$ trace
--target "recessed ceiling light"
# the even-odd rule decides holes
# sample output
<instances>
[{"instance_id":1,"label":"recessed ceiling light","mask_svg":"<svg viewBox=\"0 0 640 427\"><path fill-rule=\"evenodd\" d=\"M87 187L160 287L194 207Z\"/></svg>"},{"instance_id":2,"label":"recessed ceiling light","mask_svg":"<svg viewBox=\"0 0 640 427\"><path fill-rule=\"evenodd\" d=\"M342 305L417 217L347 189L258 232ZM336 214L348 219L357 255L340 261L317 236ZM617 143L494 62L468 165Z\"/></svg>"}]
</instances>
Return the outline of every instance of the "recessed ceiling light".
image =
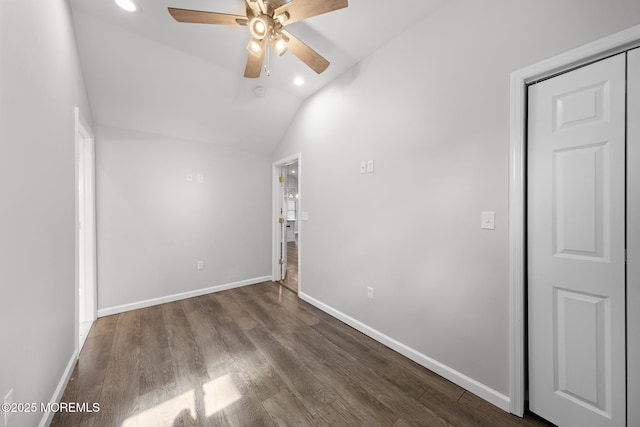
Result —
<instances>
[{"instance_id":1,"label":"recessed ceiling light","mask_svg":"<svg viewBox=\"0 0 640 427\"><path fill-rule=\"evenodd\" d=\"M132 0L115 0L118 5L123 9L127 11L132 12L136 11L136 7L135 2L134 4Z\"/></svg>"},{"instance_id":2,"label":"recessed ceiling light","mask_svg":"<svg viewBox=\"0 0 640 427\"><path fill-rule=\"evenodd\" d=\"M298 77L294 79L294 84L298 86L300 86L304 84L304 80L300 77Z\"/></svg>"}]
</instances>

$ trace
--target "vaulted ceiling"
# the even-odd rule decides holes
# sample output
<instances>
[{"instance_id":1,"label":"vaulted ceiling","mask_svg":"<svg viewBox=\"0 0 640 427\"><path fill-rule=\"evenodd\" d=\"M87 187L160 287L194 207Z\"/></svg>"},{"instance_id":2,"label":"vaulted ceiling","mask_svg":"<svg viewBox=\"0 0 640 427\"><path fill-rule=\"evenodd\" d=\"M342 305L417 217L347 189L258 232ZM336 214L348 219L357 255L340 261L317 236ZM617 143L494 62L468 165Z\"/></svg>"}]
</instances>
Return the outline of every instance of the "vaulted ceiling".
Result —
<instances>
[{"instance_id":1,"label":"vaulted ceiling","mask_svg":"<svg viewBox=\"0 0 640 427\"><path fill-rule=\"evenodd\" d=\"M269 61L270 77L263 72L259 79L248 79L243 77L250 34L246 27L178 23L169 14L166 8L171 7L245 15L244 0L134 0L139 9L133 14L120 9L113 0L70 0L75 24L81 61L94 119L99 124L187 139L270 151L278 143L304 99L311 95L403 31L437 9L445 0L350 0L347 8L291 24L287 29L331 62L327 70L319 76L289 52L280 58L271 52ZM306 82L301 87L292 83L297 76ZM255 88L264 87L264 97L257 96ZM420 40L415 40L415 49L419 52Z\"/></svg>"}]
</instances>

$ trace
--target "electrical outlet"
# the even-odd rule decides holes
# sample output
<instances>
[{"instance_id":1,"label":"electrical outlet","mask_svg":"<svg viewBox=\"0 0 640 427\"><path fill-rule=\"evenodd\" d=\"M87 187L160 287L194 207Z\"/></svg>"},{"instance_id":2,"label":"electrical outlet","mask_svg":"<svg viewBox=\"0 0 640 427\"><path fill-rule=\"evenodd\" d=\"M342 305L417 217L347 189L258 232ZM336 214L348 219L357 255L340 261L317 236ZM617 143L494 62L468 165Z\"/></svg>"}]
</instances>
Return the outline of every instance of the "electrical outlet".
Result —
<instances>
[{"instance_id":1,"label":"electrical outlet","mask_svg":"<svg viewBox=\"0 0 640 427\"><path fill-rule=\"evenodd\" d=\"M204 261L197 261L197 270L203 270L204 268Z\"/></svg>"},{"instance_id":2,"label":"electrical outlet","mask_svg":"<svg viewBox=\"0 0 640 427\"><path fill-rule=\"evenodd\" d=\"M4 398L3 402L5 405L9 405L9 406L13 404L13 389L11 389ZM5 427L8 426L12 413L12 412L8 411L4 411L4 424L3 424Z\"/></svg>"},{"instance_id":3,"label":"electrical outlet","mask_svg":"<svg viewBox=\"0 0 640 427\"><path fill-rule=\"evenodd\" d=\"M494 230L495 228L495 212L491 211L486 211L488 212L482 212L482 217L481 228L483 229Z\"/></svg>"},{"instance_id":4,"label":"electrical outlet","mask_svg":"<svg viewBox=\"0 0 640 427\"><path fill-rule=\"evenodd\" d=\"M367 287L367 297L370 299L374 299L374 291L372 287Z\"/></svg>"}]
</instances>

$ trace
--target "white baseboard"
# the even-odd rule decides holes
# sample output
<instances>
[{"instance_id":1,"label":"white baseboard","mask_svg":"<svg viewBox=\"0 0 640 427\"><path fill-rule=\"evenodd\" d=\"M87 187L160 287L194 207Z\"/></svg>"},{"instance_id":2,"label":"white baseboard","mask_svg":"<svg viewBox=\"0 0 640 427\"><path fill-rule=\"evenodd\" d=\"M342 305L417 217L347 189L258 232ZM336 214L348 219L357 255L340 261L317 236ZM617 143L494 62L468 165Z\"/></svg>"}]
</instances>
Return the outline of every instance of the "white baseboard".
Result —
<instances>
[{"instance_id":1,"label":"white baseboard","mask_svg":"<svg viewBox=\"0 0 640 427\"><path fill-rule=\"evenodd\" d=\"M171 302L222 291L239 287L251 285L272 280L272 276L265 276L263 277L255 278L196 290L157 298L101 309L98 310L98 317L103 317L133 310Z\"/></svg>"},{"instance_id":2,"label":"white baseboard","mask_svg":"<svg viewBox=\"0 0 640 427\"><path fill-rule=\"evenodd\" d=\"M349 316L321 302L306 294L301 292L298 297L331 315L368 336L392 349L441 376L502 409L507 412L509 411L509 405L510 401L509 397L459 372L454 369L425 355Z\"/></svg>"},{"instance_id":3,"label":"white baseboard","mask_svg":"<svg viewBox=\"0 0 640 427\"><path fill-rule=\"evenodd\" d=\"M74 351L60 380L51 398L50 403L52 404L59 403L63 395L64 391L71 376L77 360L79 355L77 351ZM55 414L54 412L49 411L44 413L39 424L39 427L46 427L50 425Z\"/></svg>"}]
</instances>

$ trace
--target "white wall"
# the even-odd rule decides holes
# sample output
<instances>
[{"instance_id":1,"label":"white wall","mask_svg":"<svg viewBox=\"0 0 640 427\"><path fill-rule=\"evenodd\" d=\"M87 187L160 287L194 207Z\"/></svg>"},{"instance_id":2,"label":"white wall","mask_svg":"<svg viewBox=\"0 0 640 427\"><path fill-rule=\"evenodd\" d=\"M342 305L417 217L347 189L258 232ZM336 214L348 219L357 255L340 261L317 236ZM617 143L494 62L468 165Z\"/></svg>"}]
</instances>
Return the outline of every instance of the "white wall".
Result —
<instances>
[{"instance_id":1,"label":"white wall","mask_svg":"<svg viewBox=\"0 0 640 427\"><path fill-rule=\"evenodd\" d=\"M301 241L301 282L307 295L414 350L426 359L445 364L451 378L467 385L464 375L480 383L480 388L504 403L509 393L508 286L508 216L509 78L510 72L633 25L640 23L640 1L624 0L610 2L576 0L554 1L454 0L388 44L306 102L273 156L276 160L301 151L304 161L302 210L311 213ZM481 211L496 211L496 230L490 231L480 229ZM375 174L359 174L360 161L375 159ZM375 288L375 300L367 300L366 286Z\"/></svg>"},{"instance_id":2,"label":"white wall","mask_svg":"<svg viewBox=\"0 0 640 427\"><path fill-rule=\"evenodd\" d=\"M75 280L75 243L74 106L79 106L84 116L90 120L91 116L76 51L75 37L66 0L1 0L0 5L0 322L2 333L0 348L0 399L13 387L15 402L49 402L74 352ZM39 423L42 413L14 414L11 427L34 426Z\"/></svg>"},{"instance_id":3,"label":"white wall","mask_svg":"<svg viewBox=\"0 0 640 427\"><path fill-rule=\"evenodd\" d=\"M101 315L132 308L145 301L161 302L162 298L177 294L187 294L212 287L270 276L270 197L271 161L268 153L227 148L210 143L196 142L107 127L97 127L97 191L99 311ZM197 260L204 260L205 270L196 270ZM197 183L197 174L204 174L204 184ZM187 174L193 174L193 182L187 182Z\"/></svg>"}]
</instances>

